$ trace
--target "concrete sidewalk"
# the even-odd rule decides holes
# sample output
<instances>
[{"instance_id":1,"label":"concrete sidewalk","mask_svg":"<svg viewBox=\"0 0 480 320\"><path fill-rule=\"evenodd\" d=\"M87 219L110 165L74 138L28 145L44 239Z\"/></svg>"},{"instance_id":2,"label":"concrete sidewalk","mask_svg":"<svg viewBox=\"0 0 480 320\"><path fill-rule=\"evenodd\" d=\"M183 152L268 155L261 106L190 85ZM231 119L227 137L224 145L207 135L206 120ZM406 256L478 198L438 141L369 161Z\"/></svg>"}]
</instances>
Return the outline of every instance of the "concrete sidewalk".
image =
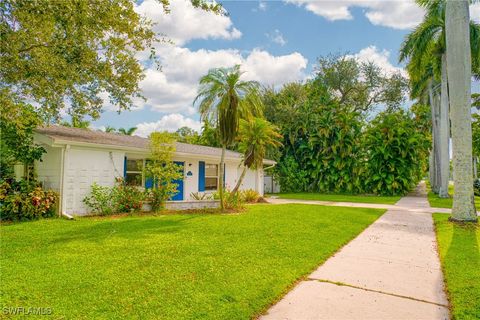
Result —
<instances>
[{"instance_id":1,"label":"concrete sidewalk","mask_svg":"<svg viewBox=\"0 0 480 320\"><path fill-rule=\"evenodd\" d=\"M279 302L270 309L261 319L449 319L448 303L443 290L443 277L436 249L436 240L429 205L421 186L415 193L403 198L374 223L309 276L307 280L301 282Z\"/></svg>"}]
</instances>

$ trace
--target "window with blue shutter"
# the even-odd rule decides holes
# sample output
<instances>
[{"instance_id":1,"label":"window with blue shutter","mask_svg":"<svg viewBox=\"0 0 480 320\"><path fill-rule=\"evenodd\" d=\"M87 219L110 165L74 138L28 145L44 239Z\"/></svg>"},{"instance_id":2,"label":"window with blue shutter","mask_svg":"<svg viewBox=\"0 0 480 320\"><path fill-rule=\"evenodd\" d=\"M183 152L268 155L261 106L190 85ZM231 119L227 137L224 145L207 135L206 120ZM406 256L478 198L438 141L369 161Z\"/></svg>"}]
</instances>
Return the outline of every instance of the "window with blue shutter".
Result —
<instances>
[{"instance_id":1,"label":"window with blue shutter","mask_svg":"<svg viewBox=\"0 0 480 320\"><path fill-rule=\"evenodd\" d=\"M198 191L201 192L205 191L205 162L203 161L199 161L199 167L198 186Z\"/></svg>"}]
</instances>

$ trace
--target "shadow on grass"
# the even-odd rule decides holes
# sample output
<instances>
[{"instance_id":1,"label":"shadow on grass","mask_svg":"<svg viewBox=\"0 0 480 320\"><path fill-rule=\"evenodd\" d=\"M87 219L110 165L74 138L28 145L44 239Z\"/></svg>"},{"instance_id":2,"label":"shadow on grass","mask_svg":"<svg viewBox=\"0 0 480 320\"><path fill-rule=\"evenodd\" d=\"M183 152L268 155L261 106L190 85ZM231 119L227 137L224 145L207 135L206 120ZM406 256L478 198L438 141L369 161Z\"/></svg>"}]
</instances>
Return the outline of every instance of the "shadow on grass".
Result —
<instances>
[{"instance_id":1,"label":"shadow on grass","mask_svg":"<svg viewBox=\"0 0 480 320\"><path fill-rule=\"evenodd\" d=\"M52 243L64 243L74 241L87 241L99 243L113 237L120 237L133 240L147 237L152 234L173 233L185 228L190 220L200 218L200 215L185 215L185 216L145 218L129 218L109 220L103 220L91 221L91 223L85 226L77 226L73 229L67 228L65 232L52 239Z\"/></svg>"},{"instance_id":2,"label":"shadow on grass","mask_svg":"<svg viewBox=\"0 0 480 320\"><path fill-rule=\"evenodd\" d=\"M444 269L452 312L452 319L480 319L480 250L477 238L477 234L479 226L473 223L463 224L448 222L453 224L452 238L444 258Z\"/></svg>"}]
</instances>

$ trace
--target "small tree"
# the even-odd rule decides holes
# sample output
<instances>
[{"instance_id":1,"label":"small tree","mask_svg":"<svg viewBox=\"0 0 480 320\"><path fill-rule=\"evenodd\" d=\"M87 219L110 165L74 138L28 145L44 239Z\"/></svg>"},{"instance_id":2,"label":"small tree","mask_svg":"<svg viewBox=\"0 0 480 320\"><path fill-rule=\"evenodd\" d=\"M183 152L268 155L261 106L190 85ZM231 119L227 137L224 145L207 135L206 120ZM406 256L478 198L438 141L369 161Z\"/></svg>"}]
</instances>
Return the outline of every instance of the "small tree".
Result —
<instances>
[{"instance_id":1,"label":"small tree","mask_svg":"<svg viewBox=\"0 0 480 320\"><path fill-rule=\"evenodd\" d=\"M173 154L175 151L175 139L172 134L165 132L154 132L149 136L151 157L147 162L145 168L145 177L153 179L153 187L151 191L151 202L153 211L158 211L163 208L166 201L177 192L178 185L173 181L183 178L183 174L181 171L181 167L173 162Z\"/></svg>"},{"instance_id":2,"label":"small tree","mask_svg":"<svg viewBox=\"0 0 480 320\"><path fill-rule=\"evenodd\" d=\"M239 151L243 153L243 163L244 167L239 179L230 196L234 196L241 185L248 169L254 169L261 168L263 164L263 160L269 148L275 148L282 145L280 141L282 135L278 133L278 129L266 120L259 118L254 118L250 121L244 120L240 120L239 135Z\"/></svg>"}]
</instances>

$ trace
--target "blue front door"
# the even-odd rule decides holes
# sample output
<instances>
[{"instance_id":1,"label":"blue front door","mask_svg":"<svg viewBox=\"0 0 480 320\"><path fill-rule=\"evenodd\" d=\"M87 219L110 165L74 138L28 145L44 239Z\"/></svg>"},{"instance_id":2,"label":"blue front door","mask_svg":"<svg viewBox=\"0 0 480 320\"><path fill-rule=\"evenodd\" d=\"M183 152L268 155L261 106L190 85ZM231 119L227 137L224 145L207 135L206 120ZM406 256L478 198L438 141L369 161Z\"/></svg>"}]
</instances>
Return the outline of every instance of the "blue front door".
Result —
<instances>
[{"instance_id":1,"label":"blue front door","mask_svg":"<svg viewBox=\"0 0 480 320\"><path fill-rule=\"evenodd\" d=\"M176 201L180 201L184 199L183 192L184 194L184 182L183 178L184 170L184 162L179 162L175 161L174 163L180 166L181 166L182 178L174 181L177 185L177 192L171 199L171 200Z\"/></svg>"}]
</instances>

